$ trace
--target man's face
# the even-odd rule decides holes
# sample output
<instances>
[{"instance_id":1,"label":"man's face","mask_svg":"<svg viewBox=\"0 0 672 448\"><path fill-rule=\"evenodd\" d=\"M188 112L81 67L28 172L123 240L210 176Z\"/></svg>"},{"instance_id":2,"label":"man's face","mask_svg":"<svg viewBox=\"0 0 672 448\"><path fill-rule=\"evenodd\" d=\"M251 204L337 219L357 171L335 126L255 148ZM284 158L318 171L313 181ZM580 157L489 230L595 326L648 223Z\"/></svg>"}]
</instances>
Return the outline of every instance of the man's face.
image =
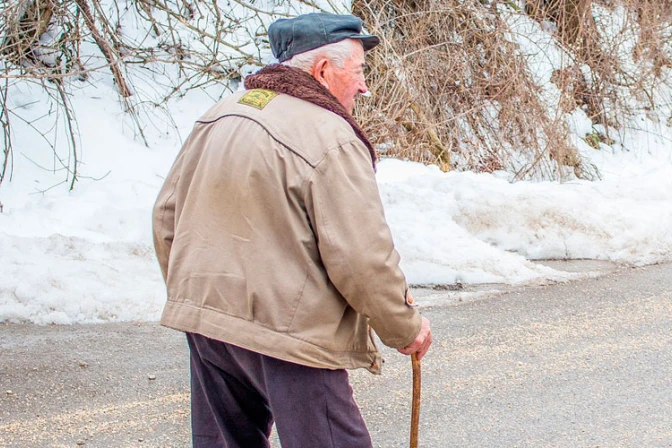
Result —
<instances>
[{"instance_id":1,"label":"man's face","mask_svg":"<svg viewBox=\"0 0 672 448\"><path fill-rule=\"evenodd\" d=\"M352 47L352 56L347 60L342 68L331 64L330 69L325 71L324 77L328 85L328 89L339 101L351 115L355 105L355 99L359 93L367 93L367 87L364 79L365 57L365 53L362 44L354 40L348 40Z\"/></svg>"}]
</instances>

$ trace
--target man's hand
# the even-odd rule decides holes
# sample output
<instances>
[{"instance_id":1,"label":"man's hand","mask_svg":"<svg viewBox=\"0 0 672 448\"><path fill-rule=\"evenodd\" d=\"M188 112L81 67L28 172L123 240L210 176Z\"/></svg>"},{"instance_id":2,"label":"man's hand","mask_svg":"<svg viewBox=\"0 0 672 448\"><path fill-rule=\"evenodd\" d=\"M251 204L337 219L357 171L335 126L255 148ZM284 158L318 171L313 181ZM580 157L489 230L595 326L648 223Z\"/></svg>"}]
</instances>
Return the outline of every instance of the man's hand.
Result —
<instances>
[{"instance_id":1,"label":"man's hand","mask_svg":"<svg viewBox=\"0 0 672 448\"><path fill-rule=\"evenodd\" d=\"M418 361L422 358L428 350L432 342L432 338L429 319L421 316L421 328L419 333L413 342L407 346L398 350L401 354L410 355L417 352Z\"/></svg>"}]
</instances>

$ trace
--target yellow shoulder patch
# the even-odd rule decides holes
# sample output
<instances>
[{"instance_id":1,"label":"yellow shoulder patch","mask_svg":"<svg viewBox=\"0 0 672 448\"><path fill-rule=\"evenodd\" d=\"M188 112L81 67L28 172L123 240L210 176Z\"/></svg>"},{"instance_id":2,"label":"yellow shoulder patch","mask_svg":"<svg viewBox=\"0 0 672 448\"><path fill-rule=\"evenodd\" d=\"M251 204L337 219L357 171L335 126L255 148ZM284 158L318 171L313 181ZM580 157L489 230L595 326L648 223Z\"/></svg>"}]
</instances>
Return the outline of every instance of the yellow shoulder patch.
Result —
<instances>
[{"instance_id":1,"label":"yellow shoulder patch","mask_svg":"<svg viewBox=\"0 0 672 448\"><path fill-rule=\"evenodd\" d=\"M244 94L239 100L238 103L243 104L262 110L272 99L278 95L276 92L270 90L260 89L253 89Z\"/></svg>"}]
</instances>

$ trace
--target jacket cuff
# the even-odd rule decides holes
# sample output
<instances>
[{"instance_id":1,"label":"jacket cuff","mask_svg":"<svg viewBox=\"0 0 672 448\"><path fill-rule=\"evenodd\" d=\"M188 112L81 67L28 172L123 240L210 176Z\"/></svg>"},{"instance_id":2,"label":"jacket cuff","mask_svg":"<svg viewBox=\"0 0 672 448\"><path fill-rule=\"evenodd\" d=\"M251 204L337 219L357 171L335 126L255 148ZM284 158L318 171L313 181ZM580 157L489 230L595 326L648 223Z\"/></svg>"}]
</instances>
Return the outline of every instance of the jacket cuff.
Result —
<instances>
[{"instance_id":1,"label":"jacket cuff","mask_svg":"<svg viewBox=\"0 0 672 448\"><path fill-rule=\"evenodd\" d=\"M384 344L389 347L397 349L403 348L411 344L418 335L421 329L421 316L415 309L408 309L412 314L405 325L403 329L398 327L390 331L384 331L384 327L377 331L376 329L378 326L376 321L370 321L370 325L376 332Z\"/></svg>"}]
</instances>

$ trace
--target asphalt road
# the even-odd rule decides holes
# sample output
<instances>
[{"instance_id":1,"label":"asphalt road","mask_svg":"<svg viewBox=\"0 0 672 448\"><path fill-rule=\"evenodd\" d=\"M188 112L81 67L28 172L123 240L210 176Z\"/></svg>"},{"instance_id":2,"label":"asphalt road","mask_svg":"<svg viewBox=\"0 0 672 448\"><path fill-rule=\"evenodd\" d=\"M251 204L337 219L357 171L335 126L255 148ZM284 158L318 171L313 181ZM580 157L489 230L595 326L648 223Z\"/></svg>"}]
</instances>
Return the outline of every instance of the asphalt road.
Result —
<instances>
[{"instance_id":1,"label":"asphalt road","mask_svg":"<svg viewBox=\"0 0 672 448\"><path fill-rule=\"evenodd\" d=\"M420 446L426 448L463 447L634 447L672 447L672 264L617 270L599 278L506 292L464 293L417 291L417 296L432 304L422 311L432 321L435 343L423 363L423 387ZM0 447L189 447L188 365L186 343L182 335L151 323L64 326L0 325ZM411 370L410 359L385 348L386 363L381 378L359 370L351 373L353 388L377 447L407 447L410 421Z\"/></svg>"}]
</instances>

